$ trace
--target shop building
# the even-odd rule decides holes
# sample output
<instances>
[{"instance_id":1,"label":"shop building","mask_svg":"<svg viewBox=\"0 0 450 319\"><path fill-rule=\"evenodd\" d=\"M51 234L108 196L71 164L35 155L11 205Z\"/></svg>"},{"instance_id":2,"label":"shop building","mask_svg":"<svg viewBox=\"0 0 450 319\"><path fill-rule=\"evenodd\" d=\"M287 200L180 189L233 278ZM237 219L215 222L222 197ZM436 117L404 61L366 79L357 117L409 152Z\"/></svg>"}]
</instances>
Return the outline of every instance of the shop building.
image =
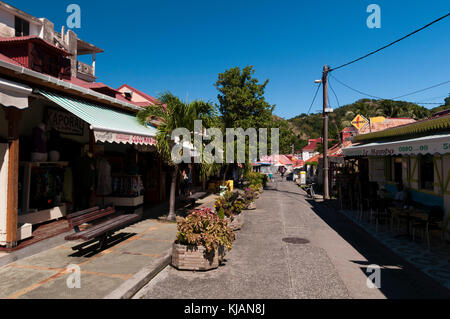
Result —
<instances>
[{"instance_id":1,"label":"shop building","mask_svg":"<svg viewBox=\"0 0 450 319\"><path fill-rule=\"evenodd\" d=\"M352 145L342 150L348 167L355 166L363 189L369 189L364 183L378 184L378 188L384 187L393 198L397 192L397 185L401 184L406 188L412 201L424 206L436 206L442 208L444 212L444 225L448 224L450 213L450 116L449 112L442 112L429 119L377 132L355 136Z\"/></svg>"},{"instance_id":2,"label":"shop building","mask_svg":"<svg viewBox=\"0 0 450 319\"><path fill-rule=\"evenodd\" d=\"M38 19L0 1L0 246L15 247L17 243L31 237L34 226L64 217L67 213L98 205L113 205L128 210L139 211L147 198L148 202L157 202L162 200L161 192L155 192L162 183L160 173L163 165L156 151L156 129L153 125L141 126L136 119L136 113L147 105L134 102L123 93L95 80L95 53L104 52L100 48L81 40L71 31L58 33L53 30L53 24L45 19ZM77 57L82 54L92 54L93 60L92 65L81 63Z\"/></svg>"}]
</instances>

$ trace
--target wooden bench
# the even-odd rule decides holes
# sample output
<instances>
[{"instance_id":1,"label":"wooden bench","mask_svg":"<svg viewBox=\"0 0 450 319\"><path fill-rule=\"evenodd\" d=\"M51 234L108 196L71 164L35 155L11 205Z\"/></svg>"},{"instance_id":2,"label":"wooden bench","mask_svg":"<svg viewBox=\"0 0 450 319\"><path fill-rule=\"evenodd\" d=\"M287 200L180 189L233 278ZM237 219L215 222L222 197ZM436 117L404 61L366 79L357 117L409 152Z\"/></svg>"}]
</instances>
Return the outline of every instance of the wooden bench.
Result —
<instances>
[{"instance_id":1,"label":"wooden bench","mask_svg":"<svg viewBox=\"0 0 450 319\"><path fill-rule=\"evenodd\" d=\"M197 192L187 197L187 199L191 201L191 205L194 206L197 200L199 200L199 199L207 194L206 192Z\"/></svg>"},{"instance_id":2,"label":"wooden bench","mask_svg":"<svg viewBox=\"0 0 450 319\"><path fill-rule=\"evenodd\" d=\"M108 237L121 228L140 218L137 214L133 214L121 215L116 217L112 217L115 212L115 207L109 207L101 210L98 206L92 208L88 209L71 214L66 217L70 226L74 228L75 233L65 237L65 240L84 240L85 242L72 248L74 250L80 250L85 246L97 241L99 241L99 248L102 249ZM79 226L85 223L102 220L105 219L94 226L82 231L81 232Z\"/></svg>"}]
</instances>

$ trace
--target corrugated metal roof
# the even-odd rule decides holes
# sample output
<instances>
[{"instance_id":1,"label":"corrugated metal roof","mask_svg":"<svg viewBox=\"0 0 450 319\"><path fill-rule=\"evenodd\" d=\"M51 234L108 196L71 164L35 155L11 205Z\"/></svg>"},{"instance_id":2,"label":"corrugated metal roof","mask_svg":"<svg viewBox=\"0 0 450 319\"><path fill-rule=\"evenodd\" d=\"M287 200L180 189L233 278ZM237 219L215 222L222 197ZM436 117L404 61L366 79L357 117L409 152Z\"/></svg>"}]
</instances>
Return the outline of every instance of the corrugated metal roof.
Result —
<instances>
[{"instance_id":1,"label":"corrugated metal roof","mask_svg":"<svg viewBox=\"0 0 450 319\"><path fill-rule=\"evenodd\" d=\"M379 140L393 138L398 138L403 136L412 135L422 134L430 132L434 132L443 131L450 129L450 115L440 117L423 120L411 124L399 126L381 131L356 136L354 139L355 142L361 142Z\"/></svg>"},{"instance_id":2,"label":"corrugated metal roof","mask_svg":"<svg viewBox=\"0 0 450 319\"><path fill-rule=\"evenodd\" d=\"M71 56L72 54L64 49L60 48L53 44L43 39L38 36L25 36L21 37L14 37L10 38L0 37L0 44L5 44L23 42L27 42L31 41L36 42L43 44L49 48L56 51L61 54L65 56Z\"/></svg>"}]
</instances>

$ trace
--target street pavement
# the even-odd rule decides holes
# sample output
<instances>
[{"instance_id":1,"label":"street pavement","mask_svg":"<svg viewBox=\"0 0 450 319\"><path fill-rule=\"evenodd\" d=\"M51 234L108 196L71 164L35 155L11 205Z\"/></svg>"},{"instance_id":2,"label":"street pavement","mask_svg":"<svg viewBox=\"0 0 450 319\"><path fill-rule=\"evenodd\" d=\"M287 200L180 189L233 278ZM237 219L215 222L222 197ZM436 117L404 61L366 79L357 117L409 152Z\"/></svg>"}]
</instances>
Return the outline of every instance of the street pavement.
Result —
<instances>
[{"instance_id":1,"label":"street pavement","mask_svg":"<svg viewBox=\"0 0 450 319\"><path fill-rule=\"evenodd\" d=\"M300 298L315 299L341 299L362 298L366 299L405 298L449 298L449 291L410 265L383 246L344 216L324 204L308 200L302 190L292 182L272 182L256 202L257 210L244 212L244 225L236 234L237 238L232 249L226 256L226 263L217 269L205 272L179 271L169 265L135 295L134 299L211 299L296 299ZM380 266L380 289L367 287L367 267L375 263Z\"/></svg>"},{"instance_id":2,"label":"street pavement","mask_svg":"<svg viewBox=\"0 0 450 319\"><path fill-rule=\"evenodd\" d=\"M98 244L92 244L81 252L73 251L72 247L78 245L78 241L67 241L53 248L46 249L31 256L17 260L0 268L0 298L13 299L94 299L103 298L114 291L121 290L122 285L147 266L157 264L159 259L169 252L176 237L177 228L175 223L162 222L157 218L169 210L167 203L145 211L142 220L118 231L101 251L97 249ZM217 196L210 195L198 201L199 205L210 205ZM79 287L76 286L72 271L75 266L79 267L80 275ZM187 210L181 206L177 213L182 214Z\"/></svg>"}]
</instances>

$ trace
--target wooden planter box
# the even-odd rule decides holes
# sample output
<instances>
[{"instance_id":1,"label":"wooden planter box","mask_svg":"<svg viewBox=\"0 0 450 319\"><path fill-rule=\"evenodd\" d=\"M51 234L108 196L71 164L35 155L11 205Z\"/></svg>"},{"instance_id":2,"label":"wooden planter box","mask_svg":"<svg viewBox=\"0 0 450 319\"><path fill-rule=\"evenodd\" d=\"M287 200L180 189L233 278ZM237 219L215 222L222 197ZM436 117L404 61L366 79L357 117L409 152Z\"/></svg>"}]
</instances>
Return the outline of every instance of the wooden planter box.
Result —
<instances>
[{"instance_id":1,"label":"wooden planter box","mask_svg":"<svg viewBox=\"0 0 450 319\"><path fill-rule=\"evenodd\" d=\"M172 251L172 265L176 268L180 270L189 270L204 271L218 268L224 257L225 249L219 249L212 253L206 254L204 246L192 246L182 245L174 243Z\"/></svg>"}]
</instances>

